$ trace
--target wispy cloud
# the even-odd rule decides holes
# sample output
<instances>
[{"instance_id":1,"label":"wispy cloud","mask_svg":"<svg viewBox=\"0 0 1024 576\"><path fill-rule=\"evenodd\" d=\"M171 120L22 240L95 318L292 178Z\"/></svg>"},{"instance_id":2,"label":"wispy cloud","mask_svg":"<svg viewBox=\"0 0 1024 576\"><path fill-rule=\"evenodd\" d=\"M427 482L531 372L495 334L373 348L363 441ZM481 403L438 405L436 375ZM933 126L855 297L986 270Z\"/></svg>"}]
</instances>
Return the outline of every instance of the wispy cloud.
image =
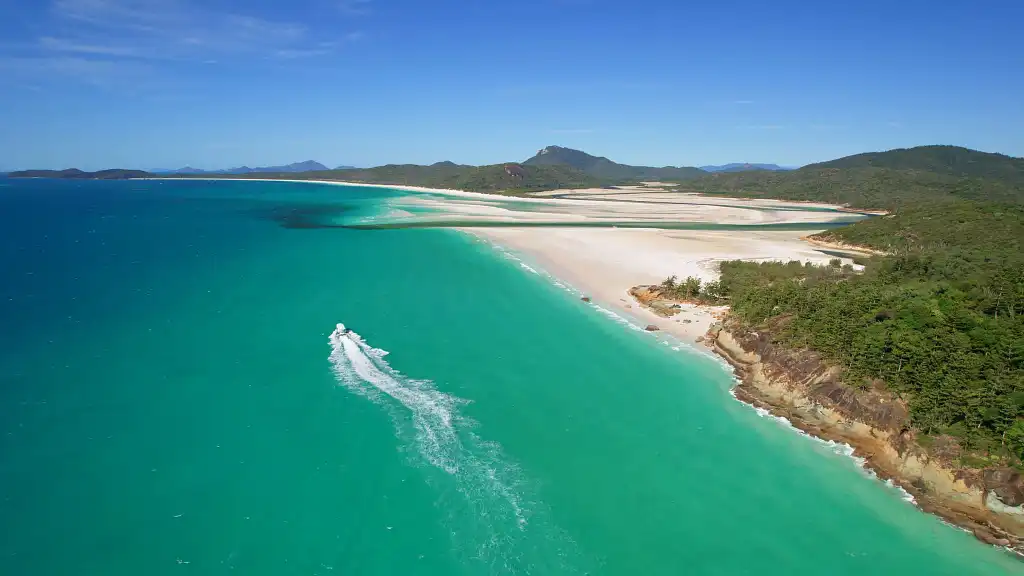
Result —
<instances>
[{"instance_id":1,"label":"wispy cloud","mask_svg":"<svg viewBox=\"0 0 1024 576\"><path fill-rule=\"evenodd\" d=\"M810 125L810 130L819 130L823 131L834 130L842 130L848 127L844 125L824 123L815 123Z\"/></svg>"},{"instance_id":2,"label":"wispy cloud","mask_svg":"<svg viewBox=\"0 0 1024 576\"><path fill-rule=\"evenodd\" d=\"M551 129L549 133L556 134L568 135L575 134L589 134L595 132L595 130L591 128L566 128L562 129Z\"/></svg>"},{"instance_id":3,"label":"wispy cloud","mask_svg":"<svg viewBox=\"0 0 1024 576\"><path fill-rule=\"evenodd\" d=\"M39 38L38 42L40 47L49 51L110 56L133 57L138 57L141 55L135 47L97 44L85 44L66 39L47 36Z\"/></svg>"},{"instance_id":4,"label":"wispy cloud","mask_svg":"<svg viewBox=\"0 0 1024 576\"><path fill-rule=\"evenodd\" d=\"M746 105L753 104L756 102L752 100L746 100L740 99L742 100L735 100L734 99L733 104L740 105Z\"/></svg>"},{"instance_id":5,"label":"wispy cloud","mask_svg":"<svg viewBox=\"0 0 1024 576\"><path fill-rule=\"evenodd\" d=\"M58 53L90 54L100 56L183 60L201 62L209 59L253 56L306 55L329 53L342 43L327 41L347 38L345 34L319 39L305 25L295 22L260 18L252 15L214 10L195 0L55 0L51 7L53 33L39 38L39 48Z\"/></svg>"},{"instance_id":6,"label":"wispy cloud","mask_svg":"<svg viewBox=\"0 0 1024 576\"><path fill-rule=\"evenodd\" d=\"M201 65L239 61L290 60L329 56L367 37L361 30L346 31L316 22L309 25L294 21L214 8L202 0L52 0L39 28L46 31L29 42L15 45L0 46L0 68L16 71L25 80L63 77L99 86L120 85L117 70L137 77L141 70L153 77L158 70L168 71L161 63L171 61ZM368 1L347 2L350 9L368 9Z\"/></svg>"},{"instance_id":7,"label":"wispy cloud","mask_svg":"<svg viewBox=\"0 0 1024 576\"><path fill-rule=\"evenodd\" d=\"M136 92L152 83L153 69L145 63L129 60L102 60L71 56L41 56L37 57L0 57L0 70L6 78L32 80L58 77L73 80L96 87L123 92Z\"/></svg>"},{"instance_id":8,"label":"wispy cloud","mask_svg":"<svg viewBox=\"0 0 1024 576\"><path fill-rule=\"evenodd\" d=\"M787 128L785 125L777 124L754 124L752 125L746 125L738 126L737 129L750 130L779 130Z\"/></svg>"},{"instance_id":9,"label":"wispy cloud","mask_svg":"<svg viewBox=\"0 0 1024 576\"><path fill-rule=\"evenodd\" d=\"M369 14L371 11L371 0L339 0L338 5L339 10L344 14L357 16Z\"/></svg>"},{"instance_id":10,"label":"wispy cloud","mask_svg":"<svg viewBox=\"0 0 1024 576\"><path fill-rule=\"evenodd\" d=\"M901 122L895 121L889 121L886 125L892 128L902 128L903 124Z\"/></svg>"},{"instance_id":11,"label":"wispy cloud","mask_svg":"<svg viewBox=\"0 0 1024 576\"><path fill-rule=\"evenodd\" d=\"M272 53L275 57L283 59L291 59L306 58L327 55L333 51L329 49L319 48L313 48L311 49L282 49Z\"/></svg>"}]
</instances>

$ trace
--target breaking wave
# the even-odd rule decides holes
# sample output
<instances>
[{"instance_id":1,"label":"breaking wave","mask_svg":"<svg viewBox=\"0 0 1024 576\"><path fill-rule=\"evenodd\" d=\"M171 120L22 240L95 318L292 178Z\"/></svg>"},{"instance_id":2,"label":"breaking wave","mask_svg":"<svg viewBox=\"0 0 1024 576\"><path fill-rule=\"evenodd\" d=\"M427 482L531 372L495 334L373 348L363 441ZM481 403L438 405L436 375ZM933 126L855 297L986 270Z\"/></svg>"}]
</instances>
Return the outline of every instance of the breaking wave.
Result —
<instances>
[{"instance_id":1,"label":"breaking wave","mask_svg":"<svg viewBox=\"0 0 1024 576\"><path fill-rule=\"evenodd\" d=\"M329 337L331 349L329 359L338 382L350 391L384 408L393 420L402 448L409 454L412 465L425 468L427 482L441 492L441 501L455 550L466 554L466 560L501 567L499 573L531 573L536 570L555 570L561 573L577 573L579 564L575 543L546 520L547 515L541 504L529 496L526 484L519 469L504 457L499 445L481 440L474 434L475 422L461 414L459 409L469 402L439 391L431 381L410 378L391 367L385 359L388 352L371 346L356 333L339 324Z\"/></svg>"},{"instance_id":2,"label":"breaking wave","mask_svg":"<svg viewBox=\"0 0 1024 576\"><path fill-rule=\"evenodd\" d=\"M879 480L876 473L868 467L866 459L856 455L854 447L848 444L820 438L807 433L793 425L791 421L784 417L774 415L766 409L744 402L737 397L733 386L729 391L730 396L742 404L753 409L759 417L773 420L786 428L827 448L836 455L847 457L853 461L861 472L871 479ZM883 483L889 488L897 492L903 501L916 505L916 499L902 487L895 483L890 479L886 479Z\"/></svg>"}]
</instances>

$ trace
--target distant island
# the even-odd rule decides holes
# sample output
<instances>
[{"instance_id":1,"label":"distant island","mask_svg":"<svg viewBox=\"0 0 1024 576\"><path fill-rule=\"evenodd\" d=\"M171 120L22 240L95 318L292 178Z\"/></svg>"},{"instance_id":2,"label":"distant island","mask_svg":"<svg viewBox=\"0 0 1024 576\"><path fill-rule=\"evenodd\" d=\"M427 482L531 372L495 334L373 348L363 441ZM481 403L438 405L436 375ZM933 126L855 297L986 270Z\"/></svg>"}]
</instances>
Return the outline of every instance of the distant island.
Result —
<instances>
[{"instance_id":1,"label":"distant island","mask_svg":"<svg viewBox=\"0 0 1024 576\"><path fill-rule=\"evenodd\" d=\"M154 174L145 171L137 170L112 169L90 172L72 168L64 170L30 170L9 172L7 176L13 178L46 178L69 179L89 179L112 180L154 177Z\"/></svg>"},{"instance_id":2,"label":"distant island","mask_svg":"<svg viewBox=\"0 0 1024 576\"><path fill-rule=\"evenodd\" d=\"M310 160L280 166L258 167L251 168L247 166L233 168L214 170L207 170L199 169L188 166L177 169L156 169L149 171L155 174L229 174L233 175L259 173L295 173L315 171L325 171L330 169L326 166L311 159ZM351 167L343 166L337 169L345 169Z\"/></svg>"}]
</instances>

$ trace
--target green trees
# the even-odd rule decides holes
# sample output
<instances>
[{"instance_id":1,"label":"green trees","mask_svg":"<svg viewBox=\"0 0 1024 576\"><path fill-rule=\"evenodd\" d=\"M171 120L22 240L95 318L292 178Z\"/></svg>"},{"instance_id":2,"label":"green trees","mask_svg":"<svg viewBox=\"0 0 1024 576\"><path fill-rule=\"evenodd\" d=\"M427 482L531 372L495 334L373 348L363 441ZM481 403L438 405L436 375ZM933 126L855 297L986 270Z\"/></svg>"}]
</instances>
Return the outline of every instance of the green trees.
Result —
<instances>
[{"instance_id":1,"label":"green trees","mask_svg":"<svg viewBox=\"0 0 1024 576\"><path fill-rule=\"evenodd\" d=\"M722 301L723 291L720 282L716 281L705 284L699 277L689 276L680 283L677 276L671 276L661 283L658 287L665 296L672 298L689 301L696 301L709 304L717 304Z\"/></svg>"},{"instance_id":2,"label":"green trees","mask_svg":"<svg viewBox=\"0 0 1024 576\"><path fill-rule=\"evenodd\" d=\"M716 173L683 183L684 190L719 195L837 203L865 209L891 209L928 202L944 202L962 199L1024 204L1024 159L949 146L922 146L915 148L855 155L790 171L752 171L729 173Z\"/></svg>"},{"instance_id":3,"label":"green trees","mask_svg":"<svg viewBox=\"0 0 1024 576\"><path fill-rule=\"evenodd\" d=\"M960 202L904 208L891 217L877 218L825 233L821 236L895 251L892 256L871 258L863 273L855 273L832 262L826 266L809 266L798 262L780 263L723 262L721 286L735 314L746 323L769 328L778 340L791 347L813 349L845 368L845 379L855 387L880 381L908 401L914 426L926 434L952 434L966 447L976 450L1024 456L1024 252L1024 210L1016 207Z\"/></svg>"}]
</instances>

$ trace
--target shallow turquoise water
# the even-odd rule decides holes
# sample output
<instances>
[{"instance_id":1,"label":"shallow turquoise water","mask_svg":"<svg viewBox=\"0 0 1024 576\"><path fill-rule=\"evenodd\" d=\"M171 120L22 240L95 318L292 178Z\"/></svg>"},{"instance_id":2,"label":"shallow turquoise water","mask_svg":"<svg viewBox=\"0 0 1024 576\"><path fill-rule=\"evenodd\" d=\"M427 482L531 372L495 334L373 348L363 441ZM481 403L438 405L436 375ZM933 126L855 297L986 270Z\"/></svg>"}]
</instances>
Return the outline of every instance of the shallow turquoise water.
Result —
<instances>
[{"instance_id":1,"label":"shallow turquoise water","mask_svg":"<svg viewBox=\"0 0 1024 576\"><path fill-rule=\"evenodd\" d=\"M283 183L9 181L0 193L2 291L0 341L0 574L12 574L745 574L1015 574L1023 564L916 510L831 447L798 435L730 398L731 376L714 359L660 345L653 336L626 328L490 246L449 230L368 231L306 227L326 214L373 215L389 198L384 191ZM364 338L341 335L328 339L340 321Z\"/></svg>"}]
</instances>

